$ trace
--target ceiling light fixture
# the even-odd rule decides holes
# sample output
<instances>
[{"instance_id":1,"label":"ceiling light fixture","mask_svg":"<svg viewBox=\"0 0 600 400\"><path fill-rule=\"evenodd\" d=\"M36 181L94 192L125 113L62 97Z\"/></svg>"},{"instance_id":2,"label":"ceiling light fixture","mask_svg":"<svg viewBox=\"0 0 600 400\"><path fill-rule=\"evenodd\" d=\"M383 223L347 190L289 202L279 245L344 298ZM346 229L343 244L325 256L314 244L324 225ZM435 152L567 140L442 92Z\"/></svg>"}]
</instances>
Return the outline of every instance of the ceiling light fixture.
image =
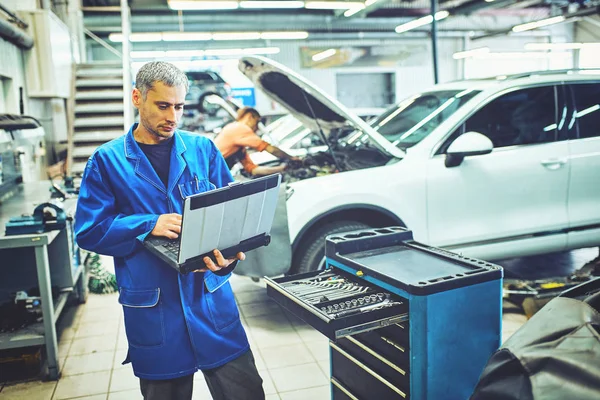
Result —
<instances>
[{"instance_id":1,"label":"ceiling light fixture","mask_svg":"<svg viewBox=\"0 0 600 400\"><path fill-rule=\"evenodd\" d=\"M344 16L347 17L348 17L352 16L365 9L365 5L360 5L349 9L344 12Z\"/></svg>"},{"instance_id":2,"label":"ceiling light fixture","mask_svg":"<svg viewBox=\"0 0 600 400\"><path fill-rule=\"evenodd\" d=\"M159 32L155 33L149 32L142 33L130 33L129 38L130 42L154 42L161 41L163 35ZM123 42L123 35L120 33L110 33L108 39L113 42Z\"/></svg>"},{"instance_id":3,"label":"ceiling light fixture","mask_svg":"<svg viewBox=\"0 0 600 400\"><path fill-rule=\"evenodd\" d=\"M305 3L305 9L316 9L339 10L346 10L355 8L361 6L364 8L364 3L360 2L331 1L309 1Z\"/></svg>"},{"instance_id":4,"label":"ceiling light fixture","mask_svg":"<svg viewBox=\"0 0 600 400\"><path fill-rule=\"evenodd\" d=\"M558 16L554 17L541 20L523 24L515 26L512 29L513 32L521 32L536 29L542 27L551 25L563 22L566 20L566 16Z\"/></svg>"},{"instance_id":5,"label":"ceiling light fixture","mask_svg":"<svg viewBox=\"0 0 600 400\"><path fill-rule=\"evenodd\" d=\"M600 43L528 43L523 47L527 50L572 50L586 48L596 48L600 49Z\"/></svg>"},{"instance_id":6,"label":"ceiling light fixture","mask_svg":"<svg viewBox=\"0 0 600 400\"><path fill-rule=\"evenodd\" d=\"M457 52L453 54L453 58L457 60L459 59L463 59L471 57L478 54L482 54L489 53L490 51L489 47L480 47L482 48L477 48L459 52Z\"/></svg>"},{"instance_id":7,"label":"ceiling light fixture","mask_svg":"<svg viewBox=\"0 0 600 400\"><path fill-rule=\"evenodd\" d=\"M168 5L170 9L177 10L221 10L238 9L238 1L200 1L172 0L168 0Z\"/></svg>"},{"instance_id":8,"label":"ceiling light fixture","mask_svg":"<svg viewBox=\"0 0 600 400\"><path fill-rule=\"evenodd\" d=\"M204 55L204 51L200 50L169 50L165 52L165 56L168 58L190 58L199 57Z\"/></svg>"},{"instance_id":9,"label":"ceiling light fixture","mask_svg":"<svg viewBox=\"0 0 600 400\"><path fill-rule=\"evenodd\" d=\"M305 3L304 1L240 1L239 7L245 9L296 9L303 8Z\"/></svg>"},{"instance_id":10,"label":"ceiling light fixture","mask_svg":"<svg viewBox=\"0 0 600 400\"><path fill-rule=\"evenodd\" d=\"M427 16L420 18L398 26L394 29L398 33L402 33L422 26L427 25L432 23L434 19L432 15L427 15ZM447 18L450 14L449 12L444 10L445 11L440 11L435 14L435 20L438 21Z\"/></svg>"},{"instance_id":11,"label":"ceiling light fixture","mask_svg":"<svg viewBox=\"0 0 600 400\"><path fill-rule=\"evenodd\" d=\"M266 40L270 39L275 40L284 40L305 39L309 37L309 33L304 31L292 31L288 32L262 32L259 37Z\"/></svg>"},{"instance_id":12,"label":"ceiling light fixture","mask_svg":"<svg viewBox=\"0 0 600 400\"><path fill-rule=\"evenodd\" d=\"M535 59L558 58L566 58L571 56L571 52L555 52L551 53L531 52L489 52L491 53L477 54L471 58L478 59Z\"/></svg>"},{"instance_id":13,"label":"ceiling light fixture","mask_svg":"<svg viewBox=\"0 0 600 400\"><path fill-rule=\"evenodd\" d=\"M131 58L143 59L156 58L163 58L167 55L165 51L131 51L130 54Z\"/></svg>"},{"instance_id":14,"label":"ceiling light fixture","mask_svg":"<svg viewBox=\"0 0 600 400\"><path fill-rule=\"evenodd\" d=\"M212 34L208 33L198 32L162 32L162 40L165 41L207 41L212 39Z\"/></svg>"},{"instance_id":15,"label":"ceiling light fixture","mask_svg":"<svg viewBox=\"0 0 600 400\"><path fill-rule=\"evenodd\" d=\"M330 57L336 54L337 50L332 48L327 50L317 53L312 56L312 60L316 62L321 61Z\"/></svg>"},{"instance_id":16,"label":"ceiling light fixture","mask_svg":"<svg viewBox=\"0 0 600 400\"><path fill-rule=\"evenodd\" d=\"M257 40L261 38L261 34L258 32L221 32L212 34L212 39L216 41L229 40Z\"/></svg>"}]
</instances>

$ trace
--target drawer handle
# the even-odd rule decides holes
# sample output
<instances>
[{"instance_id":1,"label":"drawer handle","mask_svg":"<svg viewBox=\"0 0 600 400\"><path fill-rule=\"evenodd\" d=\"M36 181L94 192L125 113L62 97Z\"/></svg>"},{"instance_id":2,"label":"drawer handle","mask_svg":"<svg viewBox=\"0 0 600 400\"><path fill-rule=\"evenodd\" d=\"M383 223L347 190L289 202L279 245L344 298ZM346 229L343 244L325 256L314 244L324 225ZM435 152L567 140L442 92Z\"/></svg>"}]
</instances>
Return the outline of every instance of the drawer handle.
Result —
<instances>
[{"instance_id":1,"label":"drawer handle","mask_svg":"<svg viewBox=\"0 0 600 400\"><path fill-rule=\"evenodd\" d=\"M390 345L394 347L400 351L403 352L405 352L405 348L402 347L397 344L391 340L383 336L380 336L381 339Z\"/></svg>"},{"instance_id":2,"label":"drawer handle","mask_svg":"<svg viewBox=\"0 0 600 400\"><path fill-rule=\"evenodd\" d=\"M295 303L299 306L308 311L322 320L329 323L329 319L325 316L315 311L294 297L289 295L285 290L279 287L276 283L272 281L268 278L265 279L266 284L277 291L281 294Z\"/></svg>"},{"instance_id":3,"label":"drawer handle","mask_svg":"<svg viewBox=\"0 0 600 400\"><path fill-rule=\"evenodd\" d=\"M330 347L337 351L344 356L375 378L387 386L402 397L406 399L407 395L399 389L385 379L380 376L368 367L352 356L343 350L332 342L330 342Z\"/></svg>"},{"instance_id":4,"label":"drawer handle","mask_svg":"<svg viewBox=\"0 0 600 400\"><path fill-rule=\"evenodd\" d=\"M402 369L388 360L384 358L380 355L371 349L366 346L362 343L354 338L348 335L347 339L362 349L390 367L403 375L406 375L406 372Z\"/></svg>"},{"instance_id":5,"label":"drawer handle","mask_svg":"<svg viewBox=\"0 0 600 400\"><path fill-rule=\"evenodd\" d=\"M352 400L360 400L355 396L351 393L351 392L341 385L341 383L334 378L331 378L331 383L335 386L345 394Z\"/></svg>"}]
</instances>

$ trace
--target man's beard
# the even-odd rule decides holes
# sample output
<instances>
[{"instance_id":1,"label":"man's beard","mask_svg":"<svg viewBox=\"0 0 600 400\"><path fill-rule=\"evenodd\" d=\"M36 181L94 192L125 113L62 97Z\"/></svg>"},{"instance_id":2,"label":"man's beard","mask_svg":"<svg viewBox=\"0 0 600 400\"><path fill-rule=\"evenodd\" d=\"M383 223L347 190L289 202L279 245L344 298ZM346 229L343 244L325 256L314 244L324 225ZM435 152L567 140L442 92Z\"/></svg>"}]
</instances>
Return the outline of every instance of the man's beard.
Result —
<instances>
[{"instance_id":1,"label":"man's beard","mask_svg":"<svg viewBox=\"0 0 600 400\"><path fill-rule=\"evenodd\" d=\"M174 132L163 134L165 133L160 133L157 129L153 128L145 119L141 119L141 122L145 129L151 134L156 137L161 138L170 138Z\"/></svg>"}]
</instances>

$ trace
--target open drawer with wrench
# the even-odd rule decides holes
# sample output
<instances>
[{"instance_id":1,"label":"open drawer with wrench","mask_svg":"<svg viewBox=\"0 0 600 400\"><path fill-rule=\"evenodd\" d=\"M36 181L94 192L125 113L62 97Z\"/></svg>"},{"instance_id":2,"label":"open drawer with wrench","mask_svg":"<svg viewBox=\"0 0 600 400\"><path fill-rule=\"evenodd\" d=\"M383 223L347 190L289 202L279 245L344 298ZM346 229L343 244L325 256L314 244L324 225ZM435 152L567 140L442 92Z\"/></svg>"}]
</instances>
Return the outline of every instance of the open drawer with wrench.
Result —
<instances>
[{"instance_id":1,"label":"open drawer with wrench","mask_svg":"<svg viewBox=\"0 0 600 400\"><path fill-rule=\"evenodd\" d=\"M391 293L377 286L364 281L336 268L330 268L320 272L302 274L276 279L266 278L268 295L280 304L332 340L356 333L368 331L407 320L408 303L406 299Z\"/></svg>"}]
</instances>

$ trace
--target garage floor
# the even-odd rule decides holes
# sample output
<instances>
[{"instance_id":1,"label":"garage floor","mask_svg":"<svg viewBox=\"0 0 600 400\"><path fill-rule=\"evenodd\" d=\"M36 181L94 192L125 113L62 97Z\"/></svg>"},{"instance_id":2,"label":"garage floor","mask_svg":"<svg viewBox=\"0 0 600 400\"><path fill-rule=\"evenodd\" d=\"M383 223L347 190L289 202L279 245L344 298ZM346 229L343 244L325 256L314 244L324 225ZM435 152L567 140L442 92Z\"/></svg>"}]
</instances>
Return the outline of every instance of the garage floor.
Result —
<instances>
[{"instance_id":1,"label":"garage floor","mask_svg":"<svg viewBox=\"0 0 600 400\"><path fill-rule=\"evenodd\" d=\"M33 400L83 399L92 400L130 400L141 399L138 379L134 377L130 365L122 366L121 361L125 358L127 345L122 320L122 311L117 302L117 294L105 295L91 295L85 305L70 309L61 320L62 332L60 336L59 353L63 367L63 375L59 382L33 382L3 387L0 396L4 400L22 399ZM231 281L238 302L243 323L247 331L268 400L329 400L328 373L328 341L320 334L309 326L284 311L267 297L263 282L255 283L245 277L233 276ZM567 274L598 255L597 249L583 249L577 251L501 261L497 263L506 268L505 277L540 278ZM503 340L507 338L527 320L515 307L505 304L503 323ZM194 385L194 399L211 399L201 373L196 373Z\"/></svg>"}]
</instances>

